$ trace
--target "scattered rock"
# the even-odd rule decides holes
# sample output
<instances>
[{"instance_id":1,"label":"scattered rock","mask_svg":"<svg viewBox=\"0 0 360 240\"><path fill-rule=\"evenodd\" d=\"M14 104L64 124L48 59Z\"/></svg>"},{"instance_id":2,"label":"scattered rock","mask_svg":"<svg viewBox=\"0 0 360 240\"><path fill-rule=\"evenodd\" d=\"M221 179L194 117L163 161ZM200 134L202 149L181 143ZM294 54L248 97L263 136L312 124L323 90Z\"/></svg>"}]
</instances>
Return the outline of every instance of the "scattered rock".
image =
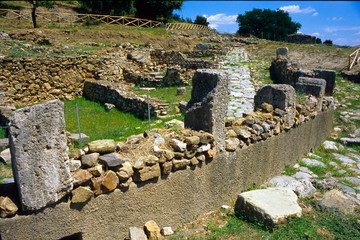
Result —
<instances>
[{"instance_id":1,"label":"scattered rock","mask_svg":"<svg viewBox=\"0 0 360 240\"><path fill-rule=\"evenodd\" d=\"M104 106L106 111L108 112L112 109L116 108L117 107L113 104L109 103L105 103Z\"/></svg>"},{"instance_id":2,"label":"scattered rock","mask_svg":"<svg viewBox=\"0 0 360 240\"><path fill-rule=\"evenodd\" d=\"M318 207L324 211L331 212L339 211L339 212L347 214L352 213L355 211L357 204L347 198L344 194L339 191L335 189L325 193L322 199L318 199L316 203Z\"/></svg>"},{"instance_id":3,"label":"scattered rock","mask_svg":"<svg viewBox=\"0 0 360 240\"><path fill-rule=\"evenodd\" d=\"M338 150L338 149L335 142L330 141L326 141L322 144L324 148L324 149L331 150Z\"/></svg>"},{"instance_id":4,"label":"scattered rock","mask_svg":"<svg viewBox=\"0 0 360 240\"><path fill-rule=\"evenodd\" d=\"M4 218L9 217L10 217L16 214L18 210L18 208L14 202L8 197L6 197L0 196L0 217Z\"/></svg>"},{"instance_id":5,"label":"scattered rock","mask_svg":"<svg viewBox=\"0 0 360 240\"><path fill-rule=\"evenodd\" d=\"M279 224L286 222L287 218L294 217L301 217L301 209L297 202L298 199L295 193L291 190L287 188L270 188L264 189L251 191L242 193L238 196L235 207L235 211L238 214L244 214L249 220L254 221L259 221L264 224L268 226L273 227Z\"/></svg>"},{"instance_id":6,"label":"scattered rock","mask_svg":"<svg viewBox=\"0 0 360 240\"><path fill-rule=\"evenodd\" d=\"M184 152L186 149L186 145L187 147L186 143L183 142L179 140L175 139L171 139L169 142L170 146L174 149L174 151L180 152Z\"/></svg>"},{"instance_id":7,"label":"scattered rock","mask_svg":"<svg viewBox=\"0 0 360 240\"><path fill-rule=\"evenodd\" d=\"M173 120L166 122L165 121L165 126L168 128L173 128L179 130L184 129L184 122L181 121L176 119L173 119Z\"/></svg>"},{"instance_id":8,"label":"scattered rock","mask_svg":"<svg viewBox=\"0 0 360 240\"><path fill-rule=\"evenodd\" d=\"M272 178L269 182L271 185L271 187L275 187L288 188L295 192L299 197L305 197L313 195L316 191L316 190L311 183L307 180L305 180L299 181L292 177L288 176L279 176Z\"/></svg>"},{"instance_id":9,"label":"scattered rock","mask_svg":"<svg viewBox=\"0 0 360 240\"><path fill-rule=\"evenodd\" d=\"M135 170L134 171L133 180L136 182L143 182L151 179L156 178L161 176L161 170L159 164L156 164L152 166L147 166L139 168L135 168L140 166L135 166L136 164L135 162L134 166Z\"/></svg>"},{"instance_id":10,"label":"scattered rock","mask_svg":"<svg viewBox=\"0 0 360 240\"><path fill-rule=\"evenodd\" d=\"M6 164L11 164L11 155L9 147L8 149L3 150L0 154L0 160Z\"/></svg>"},{"instance_id":11,"label":"scattered rock","mask_svg":"<svg viewBox=\"0 0 360 240\"><path fill-rule=\"evenodd\" d=\"M332 177L328 177L330 178L320 179L315 179L311 181L316 185L314 186L316 186L321 189L326 190L331 190L336 188L337 186L337 179L336 179Z\"/></svg>"},{"instance_id":12,"label":"scattered rock","mask_svg":"<svg viewBox=\"0 0 360 240\"><path fill-rule=\"evenodd\" d=\"M80 141L80 137L82 142L82 143L86 143L90 140L89 136L85 135L87 134L82 133L81 132L79 137L79 134L71 134L69 137L70 141L74 144L74 143L78 143L79 145Z\"/></svg>"},{"instance_id":13,"label":"scattered rock","mask_svg":"<svg viewBox=\"0 0 360 240\"><path fill-rule=\"evenodd\" d=\"M160 228L159 227L155 221L151 220L147 222L146 221L144 228L145 232L148 237L149 240L163 240L164 238L161 234Z\"/></svg>"},{"instance_id":14,"label":"scattered rock","mask_svg":"<svg viewBox=\"0 0 360 240\"><path fill-rule=\"evenodd\" d=\"M360 137L355 137L357 138L340 138L341 141L345 144L349 145L353 144L356 145L360 145Z\"/></svg>"},{"instance_id":15,"label":"scattered rock","mask_svg":"<svg viewBox=\"0 0 360 240\"><path fill-rule=\"evenodd\" d=\"M303 157L302 162L308 166L316 166L325 168L327 166L324 163L318 160L306 158L304 158Z\"/></svg>"},{"instance_id":16,"label":"scattered rock","mask_svg":"<svg viewBox=\"0 0 360 240\"><path fill-rule=\"evenodd\" d=\"M163 236L170 236L174 234L174 232L171 227L165 227L161 229L161 232Z\"/></svg>"},{"instance_id":17,"label":"scattered rock","mask_svg":"<svg viewBox=\"0 0 360 240\"><path fill-rule=\"evenodd\" d=\"M104 172L103 166L102 165L99 165L95 166L91 168L90 168L86 170L94 176L94 177L98 177L102 175Z\"/></svg>"},{"instance_id":18,"label":"scattered rock","mask_svg":"<svg viewBox=\"0 0 360 240\"><path fill-rule=\"evenodd\" d=\"M128 179L132 176L134 172L132 166L130 162L124 162L122 165L122 166L117 173L118 176L120 181L124 181Z\"/></svg>"}]
</instances>

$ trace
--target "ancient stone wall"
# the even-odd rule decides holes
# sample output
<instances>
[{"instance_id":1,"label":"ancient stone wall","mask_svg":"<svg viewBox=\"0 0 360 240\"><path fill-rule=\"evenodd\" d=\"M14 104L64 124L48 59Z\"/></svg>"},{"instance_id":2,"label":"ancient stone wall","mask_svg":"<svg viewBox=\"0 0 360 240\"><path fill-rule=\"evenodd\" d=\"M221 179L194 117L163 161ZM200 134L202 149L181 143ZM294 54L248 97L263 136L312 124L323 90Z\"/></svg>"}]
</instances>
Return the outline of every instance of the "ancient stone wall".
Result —
<instances>
[{"instance_id":1,"label":"ancient stone wall","mask_svg":"<svg viewBox=\"0 0 360 240\"><path fill-rule=\"evenodd\" d=\"M2 240L19 239L60 239L67 236L76 236L80 239L86 240L99 239L123 239L127 237L129 228L135 226L140 227L149 220L155 220L162 227L168 226L175 227L185 223L200 214L221 205L231 197L235 197L252 184L260 184L265 180L278 174L282 171L285 164L293 164L295 160L310 150L319 146L330 133L332 128L332 117L333 111L329 109L290 129L256 143L239 147L234 151L223 151L201 163L172 172L168 175L154 178L143 182L131 183L127 191L117 189L112 192L100 195L92 199L84 205L73 204L65 199L35 214L5 219L0 219L0 235Z\"/></svg>"},{"instance_id":2,"label":"ancient stone wall","mask_svg":"<svg viewBox=\"0 0 360 240\"><path fill-rule=\"evenodd\" d=\"M213 63L205 60L189 59L187 57L184 53L173 51L166 51L158 49L154 50L150 50L150 54L152 61L156 63L157 64L167 64L168 66L172 66L177 65L183 68L190 69L198 69L202 68L206 69L211 68L213 67Z\"/></svg>"},{"instance_id":3,"label":"ancient stone wall","mask_svg":"<svg viewBox=\"0 0 360 240\"><path fill-rule=\"evenodd\" d=\"M288 35L288 42L302 44L315 44L316 42L316 37L314 36L303 34L296 33L298 34L294 34Z\"/></svg>"},{"instance_id":4,"label":"ancient stone wall","mask_svg":"<svg viewBox=\"0 0 360 240\"><path fill-rule=\"evenodd\" d=\"M68 57L40 58L4 59L0 60L0 80L2 84L0 91L5 92L6 98L10 98L15 105L28 105L54 99L71 99L76 96L81 95L85 81L90 80L98 80L117 81L122 78L122 69L127 63L114 57L110 57L94 58L86 56Z\"/></svg>"}]
</instances>

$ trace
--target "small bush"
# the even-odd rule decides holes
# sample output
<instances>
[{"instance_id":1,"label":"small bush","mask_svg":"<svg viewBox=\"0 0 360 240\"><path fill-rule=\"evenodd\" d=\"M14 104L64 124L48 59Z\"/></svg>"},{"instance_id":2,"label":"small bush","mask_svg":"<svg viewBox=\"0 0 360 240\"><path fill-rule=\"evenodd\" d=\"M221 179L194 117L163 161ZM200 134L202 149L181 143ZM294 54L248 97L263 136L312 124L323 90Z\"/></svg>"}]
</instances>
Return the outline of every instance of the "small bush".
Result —
<instances>
[{"instance_id":1,"label":"small bush","mask_svg":"<svg viewBox=\"0 0 360 240\"><path fill-rule=\"evenodd\" d=\"M323 43L323 44L331 46L333 44L332 40L325 40Z\"/></svg>"}]
</instances>

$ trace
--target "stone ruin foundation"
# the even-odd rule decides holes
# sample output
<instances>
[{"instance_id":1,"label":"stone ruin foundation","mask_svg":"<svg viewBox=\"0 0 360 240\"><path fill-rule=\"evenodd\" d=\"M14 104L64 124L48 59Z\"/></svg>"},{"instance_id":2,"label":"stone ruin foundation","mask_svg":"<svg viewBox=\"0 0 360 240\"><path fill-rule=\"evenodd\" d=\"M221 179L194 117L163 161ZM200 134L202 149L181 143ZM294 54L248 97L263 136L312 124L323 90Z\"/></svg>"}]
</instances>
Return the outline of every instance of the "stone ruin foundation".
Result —
<instances>
[{"instance_id":1,"label":"stone ruin foundation","mask_svg":"<svg viewBox=\"0 0 360 240\"><path fill-rule=\"evenodd\" d=\"M11 146L13 157L14 173L21 203L21 214L14 217L0 219L0 240L15 239L121 239L126 238L130 227L137 227L150 220L155 220L161 227L181 225L207 210L218 206L252 184L258 184L282 171L285 164L290 164L307 152L320 145L332 130L332 107L330 98L313 101L313 97L309 97L304 105L296 103L294 87L284 84L274 84L265 86L258 91L255 97L255 112L243 118L225 122L227 98L228 91L225 77L218 70L198 70L194 76L192 100L188 103L184 124L195 129L167 130L159 130L129 137L124 145L117 146L112 140L101 140L89 143L88 147L77 153L71 153L69 162L66 151L62 107L61 103L56 101L17 110L10 124ZM131 155L132 151L138 151L139 155ZM134 160L128 156L137 156ZM28 194L29 192L42 194Z\"/></svg>"}]
</instances>

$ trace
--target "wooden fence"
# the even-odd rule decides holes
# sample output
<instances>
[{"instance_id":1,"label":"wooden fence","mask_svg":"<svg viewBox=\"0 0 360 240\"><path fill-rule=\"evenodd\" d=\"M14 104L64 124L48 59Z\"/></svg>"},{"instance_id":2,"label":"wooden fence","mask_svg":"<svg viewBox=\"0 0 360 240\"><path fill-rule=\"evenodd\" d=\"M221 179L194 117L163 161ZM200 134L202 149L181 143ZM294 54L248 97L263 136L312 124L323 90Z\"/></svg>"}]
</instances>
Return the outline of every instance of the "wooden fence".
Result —
<instances>
[{"instance_id":1,"label":"wooden fence","mask_svg":"<svg viewBox=\"0 0 360 240\"><path fill-rule=\"evenodd\" d=\"M197 24L185 23L170 23L166 24L166 29L169 30L192 30L209 31L216 31L206 26Z\"/></svg>"},{"instance_id":2,"label":"wooden fence","mask_svg":"<svg viewBox=\"0 0 360 240\"><path fill-rule=\"evenodd\" d=\"M110 24L120 24L130 26L152 28L158 27L162 25L162 23L158 21L137 18L122 16L101 15L91 14L64 13L54 12L50 12L36 11L37 21L42 22L42 21L64 23L70 24L77 23L82 23L88 21L96 21L101 23ZM24 10L0 9L0 16L4 16L8 19L21 20L31 20L31 10ZM167 30L189 30L210 31L215 31L207 26L195 24L187 23L169 23L165 25Z\"/></svg>"},{"instance_id":3,"label":"wooden fence","mask_svg":"<svg viewBox=\"0 0 360 240\"><path fill-rule=\"evenodd\" d=\"M160 26L162 23L158 21L121 16L102 15L90 14L82 14L66 13L52 12L48 12L36 11L37 21L49 21L53 22L73 24L74 23L82 23L88 21L96 21L107 24L120 24L130 26L141 27L154 28ZM8 19L23 20L31 20L31 11L24 11L5 9L0 9L0 16L4 16Z\"/></svg>"},{"instance_id":4,"label":"wooden fence","mask_svg":"<svg viewBox=\"0 0 360 240\"><path fill-rule=\"evenodd\" d=\"M356 50L351 54L349 56L349 69L350 71L352 67L360 62L360 56L359 51L360 53L360 48Z\"/></svg>"}]
</instances>

